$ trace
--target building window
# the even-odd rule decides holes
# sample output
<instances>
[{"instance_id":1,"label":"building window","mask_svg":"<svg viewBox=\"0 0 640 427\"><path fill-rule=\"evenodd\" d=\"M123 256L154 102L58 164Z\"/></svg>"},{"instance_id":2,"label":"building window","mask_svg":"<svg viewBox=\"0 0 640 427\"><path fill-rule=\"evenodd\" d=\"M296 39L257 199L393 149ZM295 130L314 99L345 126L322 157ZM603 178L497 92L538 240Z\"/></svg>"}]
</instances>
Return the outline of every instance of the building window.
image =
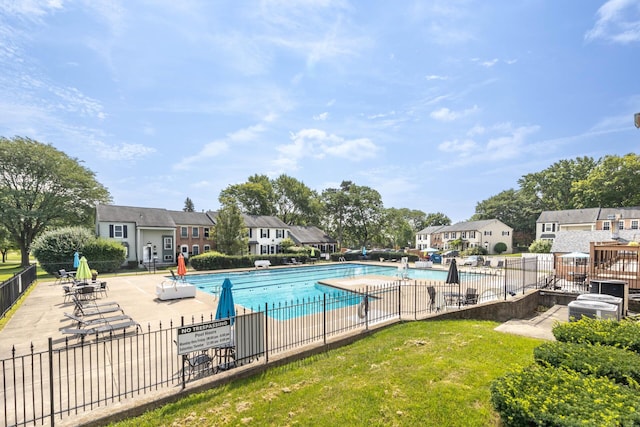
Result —
<instances>
[{"instance_id":1,"label":"building window","mask_svg":"<svg viewBox=\"0 0 640 427\"><path fill-rule=\"evenodd\" d=\"M109 237L114 238L127 238L127 225L115 224L110 224L109 227Z\"/></svg>"},{"instance_id":2,"label":"building window","mask_svg":"<svg viewBox=\"0 0 640 427\"><path fill-rule=\"evenodd\" d=\"M192 237L195 238L199 238L199 228L197 227L192 227Z\"/></svg>"},{"instance_id":3,"label":"building window","mask_svg":"<svg viewBox=\"0 0 640 427\"><path fill-rule=\"evenodd\" d=\"M490 236L492 235L492 231L484 231L484 235L486 236Z\"/></svg>"},{"instance_id":4,"label":"building window","mask_svg":"<svg viewBox=\"0 0 640 427\"><path fill-rule=\"evenodd\" d=\"M203 230L204 237L208 239L210 236L210 229L208 227L204 227Z\"/></svg>"},{"instance_id":5,"label":"building window","mask_svg":"<svg viewBox=\"0 0 640 427\"><path fill-rule=\"evenodd\" d=\"M449 238L449 234L450 233L446 232L444 234L444 239L448 239Z\"/></svg>"},{"instance_id":6,"label":"building window","mask_svg":"<svg viewBox=\"0 0 640 427\"><path fill-rule=\"evenodd\" d=\"M469 234L469 238L475 238L475 231L470 231Z\"/></svg>"},{"instance_id":7,"label":"building window","mask_svg":"<svg viewBox=\"0 0 640 427\"><path fill-rule=\"evenodd\" d=\"M620 230L624 230L624 221L618 221L618 229Z\"/></svg>"},{"instance_id":8,"label":"building window","mask_svg":"<svg viewBox=\"0 0 640 427\"><path fill-rule=\"evenodd\" d=\"M263 238L269 238L270 236L270 229L260 229L260 237Z\"/></svg>"},{"instance_id":9,"label":"building window","mask_svg":"<svg viewBox=\"0 0 640 427\"><path fill-rule=\"evenodd\" d=\"M462 239L466 239L466 232L462 231L464 232L461 232L461 237Z\"/></svg>"},{"instance_id":10,"label":"building window","mask_svg":"<svg viewBox=\"0 0 640 427\"><path fill-rule=\"evenodd\" d=\"M206 244L203 247L203 252L205 252L205 253L210 251L211 249L210 250L210 245Z\"/></svg>"},{"instance_id":11,"label":"building window","mask_svg":"<svg viewBox=\"0 0 640 427\"><path fill-rule=\"evenodd\" d=\"M188 228L186 227L181 227L181 237L183 238L187 238L188 236Z\"/></svg>"},{"instance_id":12,"label":"building window","mask_svg":"<svg viewBox=\"0 0 640 427\"><path fill-rule=\"evenodd\" d=\"M250 227L248 230L248 237L251 238L252 236L252 230Z\"/></svg>"},{"instance_id":13,"label":"building window","mask_svg":"<svg viewBox=\"0 0 640 427\"><path fill-rule=\"evenodd\" d=\"M192 255L198 255L199 253L199 246L197 245L193 245L192 248Z\"/></svg>"},{"instance_id":14,"label":"building window","mask_svg":"<svg viewBox=\"0 0 640 427\"><path fill-rule=\"evenodd\" d=\"M286 230L278 229L276 231L276 238L283 238L284 236L284 231Z\"/></svg>"},{"instance_id":15,"label":"building window","mask_svg":"<svg viewBox=\"0 0 640 427\"><path fill-rule=\"evenodd\" d=\"M604 221L603 224L603 230L610 230L610 222L608 221Z\"/></svg>"},{"instance_id":16,"label":"building window","mask_svg":"<svg viewBox=\"0 0 640 427\"><path fill-rule=\"evenodd\" d=\"M172 238L170 237L165 237L163 240L163 246L164 250L172 250L173 248L172 242Z\"/></svg>"},{"instance_id":17,"label":"building window","mask_svg":"<svg viewBox=\"0 0 640 427\"><path fill-rule=\"evenodd\" d=\"M632 220L631 223L631 229L636 230L638 229L638 220Z\"/></svg>"}]
</instances>

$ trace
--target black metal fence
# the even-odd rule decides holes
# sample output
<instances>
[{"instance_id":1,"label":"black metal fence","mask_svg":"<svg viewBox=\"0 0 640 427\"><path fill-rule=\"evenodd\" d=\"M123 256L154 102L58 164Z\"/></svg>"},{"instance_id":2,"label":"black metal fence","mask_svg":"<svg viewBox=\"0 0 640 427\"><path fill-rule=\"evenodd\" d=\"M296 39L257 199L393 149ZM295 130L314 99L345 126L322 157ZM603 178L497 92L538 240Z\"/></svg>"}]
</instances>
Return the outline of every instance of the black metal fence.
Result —
<instances>
[{"instance_id":1,"label":"black metal fence","mask_svg":"<svg viewBox=\"0 0 640 427\"><path fill-rule=\"evenodd\" d=\"M36 280L37 272L35 264L16 274L12 278L4 282L0 286L0 318L4 317L4 316L31 285Z\"/></svg>"},{"instance_id":2,"label":"black metal fence","mask_svg":"<svg viewBox=\"0 0 640 427\"><path fill-rule=\"evenodd\" d=\"M3 426L49 424L97 408L170 387L186 388L191 381L250 363L266 363L272 357L311 345L317 345L344 334L367 330L377 324L405 320L421 319L441 311L456 310L467 306L495 300L503 300L531 288L547 287L553 268L533 258L508 260L503 269L463 269L459 284L450 284L434 281L400 279L312 299L273 305L266 304L263 308L243 311L234 318L233 338L230 343L179 355L177 329L186 325L194 325L215 320L213 314L206 318L181 319L179 323L159 323L156 329L147 324L146 330L116 334L97 334L80 339L71 339L55 342L49 338L46 350L37 351L32 344L30 353L19 355L13 349L11 358L0 360L0 412L4 414L1 422Z\"/></svg>"}]
</instances>

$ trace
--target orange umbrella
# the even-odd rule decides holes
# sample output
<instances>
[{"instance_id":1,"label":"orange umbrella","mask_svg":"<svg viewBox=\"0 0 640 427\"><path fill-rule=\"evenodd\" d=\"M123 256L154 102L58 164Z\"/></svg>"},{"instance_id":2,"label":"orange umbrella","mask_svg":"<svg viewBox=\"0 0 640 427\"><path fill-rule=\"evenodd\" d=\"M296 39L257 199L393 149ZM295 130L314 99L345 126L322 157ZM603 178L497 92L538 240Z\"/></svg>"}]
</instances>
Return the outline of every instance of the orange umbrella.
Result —
<instances>
[{"instance_id":1,"label":"orange umbrella","mask_svg":"<svg viewBox=\"0 0 640 427\"><path fill-rule=\"evenodd\" d=\"M184 281L184 276L185 276L187 272L184 257L181 252L178 257L177 273Z\"/></svg>"}]
</instances>

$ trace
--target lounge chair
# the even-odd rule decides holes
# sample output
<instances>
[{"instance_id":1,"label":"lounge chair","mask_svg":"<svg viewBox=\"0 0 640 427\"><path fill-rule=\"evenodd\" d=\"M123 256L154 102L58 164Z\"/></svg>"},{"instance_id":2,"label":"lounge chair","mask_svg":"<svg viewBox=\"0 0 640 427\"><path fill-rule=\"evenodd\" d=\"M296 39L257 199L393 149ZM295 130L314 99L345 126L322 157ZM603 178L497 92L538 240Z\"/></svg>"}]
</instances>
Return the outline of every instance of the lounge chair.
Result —
<instances>
[{"instance_id":1,"label":"lounge chair","mask_svg":"<svg viewBox=\"0 0 640 427\"><path fill-rule=\"evenodd\" d=\"M298 265L303 263L299 261L298 262L296 258L291 258L291 263L295 265Z\"/></svg>"},{"instance_id":2,"label":"lounge chair","mask_svg":"<svg viewBox=\"0 0 640 427\"><path fill-rule=\"evenodd\" d=\"M476 288L467 288L465 296L463 302L464 305L468 305L477 304L478 300L478 293Z\"/></svg>"},{"instance_id":3,"label":"lounge chair","mask_svg":"<svg viewBox=\"0 0 640 427\"><path fill-rule=\"evenodd\" d=\"M98 325L93 326L85 328L64 328L60 330L64 334L69 334L78 336L80 338L90 335L110 332L127 329L131 327L135 327L140 329L141 332L142 330L141 326L136 322L132 320L129 320L118 323L110 323Z\"/></svg>"},{"instance_id":4,"label":"lounge chair","mask_svg":"<svg viewBox=\"0 0 640 427\"><path fill-rule=\"evenodd\" d=\"M98 325L111 323L126 320L134 320L128 315L119 315L107 317L102 317L90 319L82 318L65 312L64 316L71 320L77 322L78 328L85 327L92 327Z\"/></svg>"},{"instance_id":5,"label":"lounge chair","mask_svg":"<svg viewBox=\"0 0 640 427\"><path fill-rule=\"evenodd\" d=\"M86 306L81 303L76 297L72 297L74 298L75 307L74 314L84 316L95 316L97 315L102 316L103 314L112 313L119 311L124 315L124 310L118 305L120 304L114 302L110 303L96 304L96 303Z\"/></svg>"}]
</instances>

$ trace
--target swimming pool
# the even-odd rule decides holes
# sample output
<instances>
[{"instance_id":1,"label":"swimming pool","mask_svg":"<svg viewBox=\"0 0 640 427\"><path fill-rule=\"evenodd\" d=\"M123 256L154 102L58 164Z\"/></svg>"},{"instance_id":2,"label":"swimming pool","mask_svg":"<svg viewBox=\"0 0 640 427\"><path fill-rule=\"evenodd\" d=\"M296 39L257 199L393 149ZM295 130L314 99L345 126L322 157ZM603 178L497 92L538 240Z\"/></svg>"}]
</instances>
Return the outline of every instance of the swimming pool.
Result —
<instances>
[{"instance_id":1,"label":"swimming pool","mask_svg":"<svg viewBox=\"0 0 640 427\"><path fill-rule=\"evenodd\" d=\"M217 295L224 279L229 278L233 285L234 303L254 310L264 310L266 304L272 305L322 298L323 294L333 297L339 297L352 292L337 289L317 282L328 279L350 278L368 275L388 276L392 280L397 277L398 266L387 266L356 264L330 264L332 265L304 266L285 268L215 273L207 274L188 275L188 282L194 285L200 290L208 293ZM419 279L446 280L447 271L435 270L422 270L408 269L408 278ZM345 298L342 306L358 304L359 298ZM309 312L296 313L296 316L310 314Z\"/></svg>"}]
</instances>

